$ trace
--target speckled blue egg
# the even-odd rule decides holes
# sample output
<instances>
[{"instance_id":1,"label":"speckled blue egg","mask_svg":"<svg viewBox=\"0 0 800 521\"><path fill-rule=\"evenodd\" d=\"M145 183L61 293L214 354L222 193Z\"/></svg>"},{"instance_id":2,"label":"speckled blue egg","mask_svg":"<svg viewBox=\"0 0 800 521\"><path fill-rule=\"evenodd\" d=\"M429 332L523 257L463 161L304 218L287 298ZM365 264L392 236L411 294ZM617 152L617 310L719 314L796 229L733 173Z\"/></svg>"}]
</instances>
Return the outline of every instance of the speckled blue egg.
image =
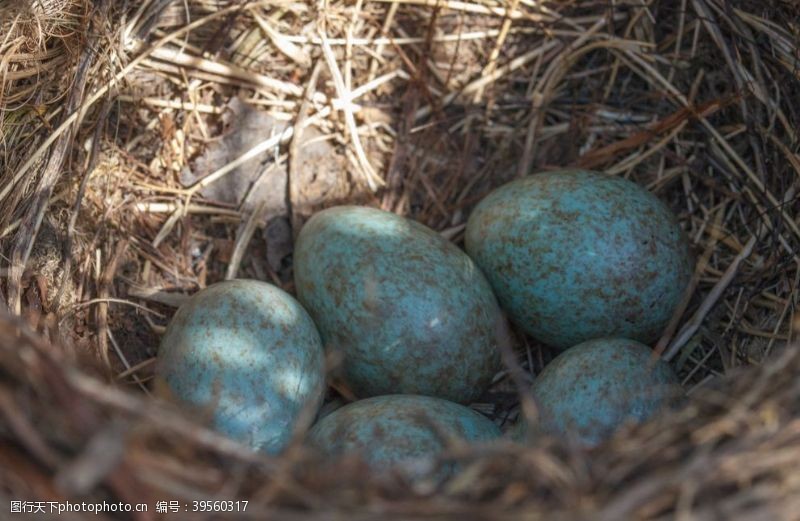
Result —
<instances>
[{"instance_id":1,"label":"speckled blue egg","mask_svg":"<svg viewBox=\"0 0 800 521\"><path fill-rule=\"evenodd\" d=\"M465 403L475 399L486 389L499 367L499 343L508 340L507 324L489 285L481 272L464 252L429 228L397 215L366 207L342 206L322 211L311 218L301 230L295 247L294 272L298 297L315 320L326 348L340 355L340 376L357 397L366 397L387 394L418 394L434 396Z\"/></svg>"},{"instance_id":2,"label":"speckled blue egg","mask_svg":"<svg viewBox=\"0 0 800 521\"><path fill-rule=\"evenodd\" d=\"M279 452L288 442L299 413L307 406L313 416L321 402L324 391L324 354L320 337L309 315L293 297L273 285L253 280L234 280L215 284L197 293L179 308L161 341L156 370L160 390L168 396L186 404L207 418L217 430L256 449L271 453Z\"/></svg>"},{"instance_id":3,"label":"speckled blue egg","mask_svg":"<svg viewBox=\"0 0 800 521\"><path fill-rule=\"evenodd\" d=\"M571 439L583 445L592 446L604 440L624 423L645 421L666 407L681 403L682 393L678 380L670 367L658 358L649 347L633 340L603 338L585 342L568 349L555 358L535 379L531 390L538 409L539 417L534 431ZM516 434L526 433L524 423Z\"/></svg>"},{"instance_id":4,"label":"speckled blue egg","mask_svg":"<svg viewBox=\"0 0 800 521\"><path fill-rule=\"evenodd\" d=\"M391 468L398 464L414 460L430 461L444 451L451 438L474 443L490 441L500 436L500 430L494 423L468 407L437 398L417 395L385 395L366 399L349 404L322 418L308 433L308 443L329 457L357 455L373 468L383 470Z\"/></svg>"},{"instance_id":5,"label":"speckled blue egg","mask_svg":"<svg viewBox=\"0 0 800 521\"><path fill-rule=\"evenodd\" d=\"M593 338L615 336L630 338L648 343L656 340L663 331L681 300L692 274L693 264L687 241L675 217L664 204L642 187L625 179L588 171L558 171L537 174L508 183L491 193L477 205L469 219L466 230L466 250L487 276L501 304L513 322L542 342L562 349Z\"/></svg>"}]
</instances>

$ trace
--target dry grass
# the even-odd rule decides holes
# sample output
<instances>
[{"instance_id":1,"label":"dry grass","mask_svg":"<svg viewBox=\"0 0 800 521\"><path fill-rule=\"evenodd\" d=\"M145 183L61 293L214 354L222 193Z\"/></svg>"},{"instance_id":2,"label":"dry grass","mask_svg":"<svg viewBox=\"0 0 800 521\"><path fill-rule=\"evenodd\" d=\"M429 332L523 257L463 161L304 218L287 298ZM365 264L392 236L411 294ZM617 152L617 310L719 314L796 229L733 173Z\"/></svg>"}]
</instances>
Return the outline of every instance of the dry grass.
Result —
<instances>
[{"instance_id":1,"label":"dry grass","mask_svg":"<svg viewBox=\"0 0 800 521\"><path fill-rule=\"evenodd\" d=\"M0 321L0 360L4 384L0 385L0 412L5 440L0 445L0 463L10 471L0 474L0 497L46 501L118 501L150 504L151 515L130 516L138 520L151 519L157 501L231 500L250 501L236 519L487 519L574 520L665 519L795 520L800 494L796 463L800 453L800 386L795 375L800 369L798 350L789 350L760 369L736 375L712 389L701 391L683 411L622 433L591 453L578 453L553 439L528 448L506 442L480 449L451 448L438 463L461 461L463 470L450 480L408 483L389 475L368 476L358 461L323 462L297 444L280 459L262 457L199 426L172 409L135 394L103 384L95 377L62 368L69 363L61 352L6 317ZM190 519L222 519L221 515L195 514Z\"/></svg>"},{"instance_id":2,"label":"dry grass","mask_svg":"<svg viewBox=\"0 0 800 521\"><path fill-rule=\"evenodd\" d=\"M549 168L586 167L628 177L646 186L672 207L692 241L699 265L685 304L657 347L679 372L689 393L704 395L702 404L655 427L645 427L590 458L547 447L528 450L529 467L508 470L520 447L479 463L462 484L420 504L446 513L458 511L460 500L491 511L493 502L538 513L583 511L657 518L683 512L711 518L717 497L734 519L770 502L778 485L798 490L784 464L797 450L797 389L785 375L796 361L781 354L798 333L791 325L798 301L800 229L797 194L800 183L800 106L800 15L791 2L726 2L719 0L613 2L455 1L411 0L327 2L144 1L124 10L124 3L71 1L20 2L0 10L0 214L7 277L3 299L40 333L116 385L146 392L159 335L182 296L232 274L272 281L291 290L291 262L267 262L276 245L263 225L261 209L204 197L207 187L223 185L239 168L286 169L286 216L294 232L314 210L346 201L374 205L419 219L458 243L469 210L487 191L514 177ZM351 508L362 500L379 509L393 489L359 490L351 480L320 493L325 477L302 476L279 486L269 479L272 471L231 448L215 483L237 472L237 457L262 480L254 493L266 508L330 509ZM181 182L207 151L237 127L225 119L235 96L285 125L191 185ZM130 406L146 432L129 457L154 458L172 446L139 398L119 395L124 407L95 397L87 407L103 417ZM303 139L312 133L330 145L336 189L319 190L305 181L319 164L304 163ZM514 388L503 373L478 408L502 423L515 415ZM776 356L783 363L727 386L728 395L702 393L721 377ZM30 430L3 429L28 451L54 451L51 431L29 425ZM520 336L519 364L534 375L551 356L545 347ZM0 389L7 400L27 386L46 385L26 368L15 387ZM730 470L738 459L763 453L764 467ZM97 481L119 497L130 494L112 474ZM26 420L16 408L4 408L8 426ZM52 422L68 422L57 411L35 410ZM396 508L414 508L407 489ZM294 476L300 464L290 460L282 470ZM34 448L22 441L33 433L41 438ZM788 498L776 513L793 511ZM659 456L651 469L646 454Z\"/></svg>"}]
</instances>

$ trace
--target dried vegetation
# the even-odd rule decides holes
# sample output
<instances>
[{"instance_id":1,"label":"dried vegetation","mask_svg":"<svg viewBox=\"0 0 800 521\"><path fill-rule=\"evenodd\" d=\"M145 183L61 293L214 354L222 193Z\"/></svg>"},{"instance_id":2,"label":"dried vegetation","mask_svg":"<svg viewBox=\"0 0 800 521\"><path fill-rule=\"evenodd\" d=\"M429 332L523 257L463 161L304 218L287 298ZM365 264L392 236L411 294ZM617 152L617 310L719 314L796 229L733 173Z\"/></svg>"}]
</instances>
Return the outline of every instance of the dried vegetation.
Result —
<instances>
[{"instance_id":1,"label":"dried vegetation","mask_svg":"<svg viewBox=\"0 0 800 521\"><path fill-rule=\"evenodd\" d=\"M800 383L800 359L790 347L797 333L800 232L798 189L800 185L800 12L794 2L701 0L581 1L488 0L212 1L29 0L0 3L0 242L5 275L1 296L11 311L0 325L0 458L0 493L9 497L116 499L129 502L169 499L251 498L250 518L405 517L432 515L484 518L609 519L792 519L800 509ZM388 479L365 480L356 461L324 466L298 446L280 460L256 457L153 402L147 396L159 334L183 296L223 278L250 276L291 288L291 238L314 210L343 202L374 205L418 219L458 242L470 208L492 188L518 175L562 167L587 167L627 177L647 186L678 213L699 261L685 304L656 347L677 368L693 401L687 409L621 435L592 453L578 453L555 442L528 449L509 444L481 454L455 448L449 456L473 463L451 481L413 486ZM503 423L516 415L516 388L504 373L477 408ZM520 335L518 364L531 376L552 356L547 349Z\"/></svg>"}]
</instances>

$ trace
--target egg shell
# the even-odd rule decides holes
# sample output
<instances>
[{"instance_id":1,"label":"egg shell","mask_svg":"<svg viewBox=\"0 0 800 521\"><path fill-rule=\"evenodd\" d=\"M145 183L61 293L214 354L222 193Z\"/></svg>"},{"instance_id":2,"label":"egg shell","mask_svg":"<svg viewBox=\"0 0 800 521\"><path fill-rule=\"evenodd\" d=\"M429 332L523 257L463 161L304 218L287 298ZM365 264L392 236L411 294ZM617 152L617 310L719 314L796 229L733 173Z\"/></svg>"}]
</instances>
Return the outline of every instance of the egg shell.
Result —
<instances>
[{"instance_id":1,"label":"egg shell","mask_svg":"<svg viewBox=\"0 0 800 521\"><path fill-rule=\"evenodd\" d=\"M485 277L464 252L429 228L397 215L366 207L344 206L329 209L314 215L301 230L295 247L294 270L298 297L314 318L326 348L341 354L341 377L357 397L402 393L430 395L464 403L474 400L487 388L500 365L498 344L508 341L507 323Z\"/></svg>"},{"instance_id":2,"label":"egg shell","mask_svg":"<svg viewBox=\"0 0 800 521\"><path fill-rule=\"evenodd\" d=\"M468 221L465 240L467 252L484 271L508 317L535 338L554 347L563 349L589 339L603 337L625 337L648 343L656 340L663 331L681 300L693 272L693 261L686 238L673 214L664 204L642 187L625 179L588 171L558 171L537 174L508 183L491 193L476 206Z\"/></svg>"},{"instance_id":3,"label":"egg shell","mask_svg":"<svg viewBox=\"0 0 800 521\"><path fill-rule=\"evenodd\" d=\"M581 444L591 446L599 443L607 438L624 423L645 421L666 407L680 403L683 395L678 380L670 367L655 356L649 347L633 340L604 338L584 342L561 353L535 378L531 391L538 408L539 418L534 431L572 439ZM526 433L524 424L515 434L518 438Z\"/></svg>"},{"instance_id":4,"label":"egg shell","mask_svg":"<svg viewBox=\"0 0 800 521\"><path fill-rule=\"evenodd\" d=\"M411 460L430 461L441 453L452 438L474 443L490 441L500 436L500 430L494 423L468 407L433 397L414 395L386 395L369 398L349 404L323 417L308 433L308 443L330 458L356 454L373 468L383 470Z\"/></svg>"},{"instance_id":5,"label":"egg shell","mask_svg":"<svg viewBox=\"0 0 800 521\"><path fill-rule=\"evenodd\" d=\"M209 419L215 429L256 449L271 453L279 452L289 441L296 419L303 408L308 407L313 415L320 406L324 391L324 354L320 337L309 315L293 297L273 285L253 280L234 280L215 284L197 293L181 306L171 321L161 342L156 369L159 386L170 397L186 404Z\"/></svg>"}]
</instances>

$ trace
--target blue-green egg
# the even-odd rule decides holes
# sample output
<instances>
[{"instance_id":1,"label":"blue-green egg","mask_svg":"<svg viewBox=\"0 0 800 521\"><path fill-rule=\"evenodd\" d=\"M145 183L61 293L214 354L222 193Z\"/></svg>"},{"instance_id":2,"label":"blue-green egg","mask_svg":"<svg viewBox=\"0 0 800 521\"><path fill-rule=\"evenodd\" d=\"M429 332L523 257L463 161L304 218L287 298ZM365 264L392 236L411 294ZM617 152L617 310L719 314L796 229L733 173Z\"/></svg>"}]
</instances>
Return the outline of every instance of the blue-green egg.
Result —
<instances>
[{"instance_id":1,"label":"blue-green egg","mask_svg":"<svg viewBox=\"0 0 800 521\"><path fill-rule=\"evenodd\" d=\"M625 179L594 172L577 170L541 173L511 182L492 192L477 205L469 219L466 230L466 250L485 273L508 317L533 337L551 346L563 349L589 339L612 336L630 338L647 343L657 340L681 301L693 271L693 261L686 238L672 212L657 198L639 185Z\"/></svg>"},{"instance_id":2,"label":"blue-green egg","mask_svg":"<svg viewBox=\"0 0 800 521\"><path fill-rule=\"evenodd\" d=\"M325 416L309 431L308 438L309 444L328 457L357 456L377 470L387 470L399 464L413 461L430 462L440 454L454 440L472 443L488 442L501 436L500 430L493 422L468 407L433 397L413 395L384 395L353 402Z\"/></svg>"},{"instance_id":3,"label":"blue-green egg","mask_svg":"<svg viewBox=\"0 0 800 521\"><path fill-rule=\"evenodd\" d=\"M508 340L507 324L488 283L482 273L464 252L429 228L397 215L366 207L344 206L329 209L314 215L301 230L295 247L294 272L298 297L315 320L326 348L340 357L340 376L355 395L361 398L385 394L423 394L466 403L482 395L499 367L499 344Z\"/></svg>"},{"instance_id":4,"label":"blue-green egg","mask_svg":"<svg viewBox=\"0 0 800 521\"><path fill-rule=\"evenodd\" d=\"M194 295L178 309L161 341L156 370L160 391L186 405L209 420L215 429L256 449L271 453L279 452L289 441L299 415L306 407L312 419L321 403L324 391L324 354L320 337L309 315L293 297L274 285L252 280L233 280L212 285Z\"/></svg>"},{"instance_id":5,"label":"blue-green egg","mask_svg":"<svg viewBox=\"0 0 800 521\"><path fill-rule=\"evenodd\" d=\"M569 439L587 446L593 446L606 439L623 424L630 422L643 422L667 407L679 404L683 396L680 385L671 368L657 357L649 347L633 340L604 338L585 342L564 351L545 367L535 379L531 391L538 410L538 421L532 431ZM513 434L518 438L527 434L526 425L522 422Z\"/></svg>"}]
</instances>

